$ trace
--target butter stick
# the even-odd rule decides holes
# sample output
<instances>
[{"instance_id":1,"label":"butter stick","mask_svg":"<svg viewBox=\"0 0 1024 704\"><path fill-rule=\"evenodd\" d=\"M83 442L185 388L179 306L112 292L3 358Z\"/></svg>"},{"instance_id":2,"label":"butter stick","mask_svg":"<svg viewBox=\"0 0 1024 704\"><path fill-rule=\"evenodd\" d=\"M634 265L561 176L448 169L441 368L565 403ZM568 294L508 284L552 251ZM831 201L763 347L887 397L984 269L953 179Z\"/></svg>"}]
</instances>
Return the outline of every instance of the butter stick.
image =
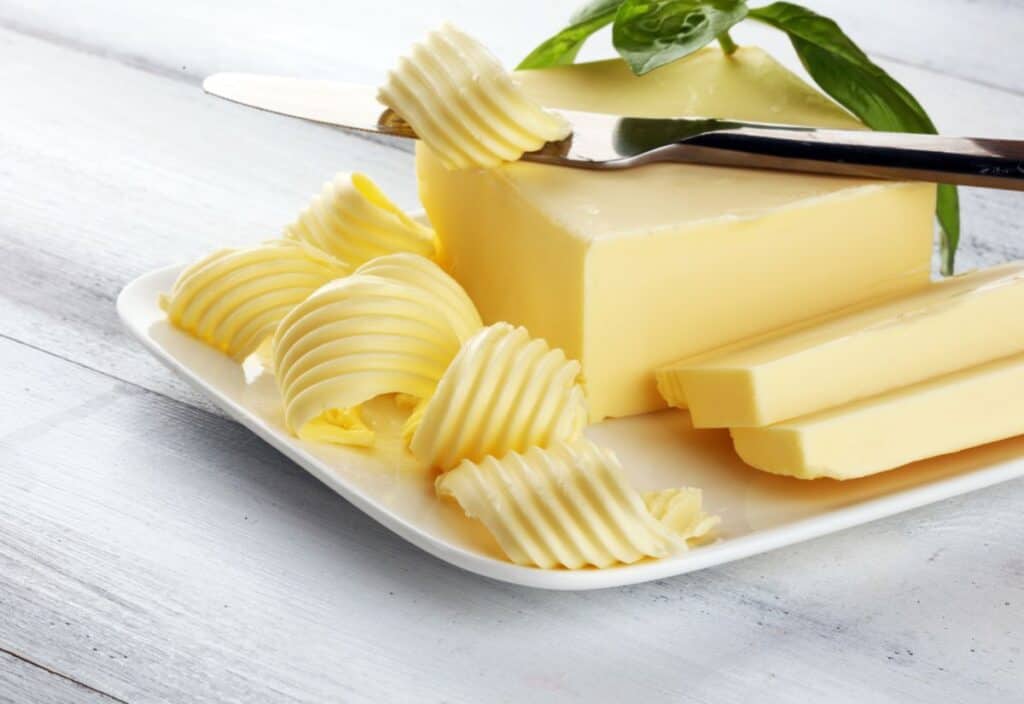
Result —
<instances>
[{"instance_id":1,"label":"butter stick","mask_svg":"<svg viewBox=\"0 0 1024 704\"><path fill-rule=\"evenodd\" d=\"M746 427L767 425L864 398L1022 351L1024 347L1024 262L1017 262L948 279L883 303L820 319L816 323L665 367L657 372L659 389L670 405L689 406L695 427Z\"/></svg>"},{"instance_id":2,"label":"butter stick","mask_svg":"<svg viewBox=\"0 0 1024 704\"><path fill-rule=\"evenodd\" d=\"M761 470L808 479L823 477L851 479L895 468L918 460L953 452L1024 433L1024 354L1018 354L850 404L765 427L732 429L731 433L736 451L745 462Z\"/></svg>"}]
</instances>

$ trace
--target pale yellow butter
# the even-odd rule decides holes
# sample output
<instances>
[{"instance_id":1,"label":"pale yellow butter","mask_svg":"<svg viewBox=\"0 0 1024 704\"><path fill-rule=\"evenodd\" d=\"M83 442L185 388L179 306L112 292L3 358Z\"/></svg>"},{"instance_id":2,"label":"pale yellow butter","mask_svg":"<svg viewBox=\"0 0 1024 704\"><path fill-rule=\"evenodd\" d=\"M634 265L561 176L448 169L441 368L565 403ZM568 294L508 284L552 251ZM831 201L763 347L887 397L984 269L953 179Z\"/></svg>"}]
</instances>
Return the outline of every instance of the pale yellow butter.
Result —
<instances>
[{"instance_id":1,"label":"pale yellow butter","mask_svg":"<svg viewBox=\"0 0 1024 704\"><path fill-rule=\"evenodd\" d=\"M500 63L483 45L448 23L411 48L408 56L402 57L379 91L378 99L406 121L421 140L430 146L448 168L491 167L520 158L524 152L536 150L549 141L561 140L569 135L570 127L561 116L544 110L515 84Z\"/></svg>"},{"instance_id":2,"label":"pale yellow butter","mask_svg":"<svg viewBox=\"0 0 1024 704\"><path fill-rule=\"evenodd\" d=\"M590 172L519 162L488 170L449 171L427 146L418 145L417 166L421 197L441 241L453 274L477 304L485 323L505 320L523 326L581 361L592 419L641 413L665 406L655 386L654 370L668 363L860 301L915 289L928 281L933 231L934 186L682 165L656 165L615 173ZM545 106L650 116L696 115L857 128L858 122L756 48L742 48L730 58L711 48L636 79L621 62L611 61L515 74L518 83Z\"/></svg>"},{"instance_id":3,"label":"pale yellow butter","mask_svg":"<svg viewBox=\"0 0 1024 704\"><path fill-rule=\"evenodd\" d=\"M338 174L324 185L320 193L314 196L295 221L285 228L285 236L317 247L354 268L374 258L397 252L409 252L434 260L438 258L436 236L430 228L412 219L390 200L368 176L359 172Z\"/></svg>"},{"instance_id":4,"label":"pale yellow butter","mask_svg":"<svg viewBox=\"0 0 1024 704\"><path fill-rule=\"evenodd\" d=\"M649 513L663 524L675 536L683 540L688 547L705 543L713 538L714 531L721 521L719 516L706 514L703 510L703 494L701 489L690 487L678 487L644 493L643 498Z\"/></svg>"},{"instance_id":5,"label":"pale yellow butter","mask_svg":"<svg viewBox=\"0 0 1024 704\"><path fill-rule=\"evenodd\" d=\"M1015 355L832 409L761 428L738 428L730 430L736 451L745 462L764 471L807 479L823 477L850 479L884 471L919 460L960 450L1024 433L1024 355Z\"/></svg>"},{"instance_id":6,"label":"pale yellow butter","mask_svg":"<svg viewBox=\"0 0 1024 704\"><path fill-rule=\"evenodd\" d=\"M670 404L689 407L695 427L742 427L766 425L863 398L1024 350L1024 263L1018 262L966 274L938 282L909 295L826 317L811 324L749 344L744 343L665 367L657 372L659 390Z\"/></svg>"},{"instance_id":7,"label":"pale yellow butter","mask_svg":"<svg viewBox=\"0 0 1024 704\"><path fill-rule=\"evenodd\" d=\"M161 304L173 325L239 361L256 351L274 332L281 319L294 307L325 283L348 274L351 268L346 264L306 244L285 240L265 243L254 247L218 250L185 268L178 277L171 291L161 298Z\"/></svg>"},{"instance_id":8,"label":"pale yellow butter","mask_svg":"<svg viewBox=\"0 0 1024 704\"><path fill-rule=\"evenodd\" d=\"M501 457L511 451L523 452L532 447L546 447L560 441L572 441L579 437L588 418L582 388L577 384L580 368L578 362L567 359L561 350L551 349L544 340L531 338L525 329L499 322L480 331L465 343L440 380L435 392L411 414L406 428L413 454L425 465L447 470L464 460L481 461L488 455Z\"/></svg>"},{"instance_id":9,"label":"pale yellow butter","mask_svg":"<svg viewBox=\"0 0 1024 704\"><path fill-rule=\"evenodd\" d=\"M436 485L438 495L454 497L468 516L479 519L491 532L512 562L546 568L608 567L617 563L633 563L645 557L661 558L686 548L685 541L649 512L640 494L630 486L615 455L585 439L572 444L558 443L548 449L532 448L523 453L509 453L500 458L489 456L476 463L466 461L438 478Z\"/></svg>"},{"instance_id":10,"label":"pale yellow butter","mask_svg":"<svg viewBox=\"0 0 1024 704\"><path fill-rule=\"evenodd\" d=\"M361 404L383 394L403 394L424 400L429 397L462 344L481 326L476 310L459 286L434 263L414 254L395 254L373 260L349 276L321 287L288 313L278 326L273 342L274 368L284 404L286 423L292 432L305 439L365 445L372 441L357 412Z\"/></svg>"}]
</instances>

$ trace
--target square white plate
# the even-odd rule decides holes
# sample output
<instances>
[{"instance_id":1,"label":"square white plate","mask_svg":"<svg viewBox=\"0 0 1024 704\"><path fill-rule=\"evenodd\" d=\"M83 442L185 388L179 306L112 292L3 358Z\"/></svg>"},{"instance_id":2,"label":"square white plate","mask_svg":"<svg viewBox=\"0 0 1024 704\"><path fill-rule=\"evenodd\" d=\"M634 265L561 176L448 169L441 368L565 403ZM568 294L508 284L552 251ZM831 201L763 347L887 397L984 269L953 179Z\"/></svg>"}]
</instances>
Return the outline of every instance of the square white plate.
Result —
<instances>
[{"instance_id":1,"label":"square white plate","mask_svg":"<svg viewBox=\"0 0 1024 704\"><path fill-rule=\"evenodd\" d=\"M1024 475L1024 436L919 463L864 479L842 482L830 480L804 481L759 472L744 465L733 454L727 431L692 430L686 412L668 411L602 423L587 429L590 437L616 451L635 486L642 490L687 485L703 488L706 511L722 516L718 542L674 557L601 570L544 570L507 563L486 531L453 506L433 498L433 477L419 468L397 439L401 418L388 398L374 403L367 414L379 431L379 446L371 451L302 442L286 432L274 380L264 375L247 384L243 370L229 359L170 326L157 304L159 293L169 291L181 267L175 266L147 273L126 286L117 300L119 314L130 331L160 360L216 402L226 412L376 520L420 548L456 566L495 579L533 587L570 590L596 589L649 581L705 568L813 538Z\"/></svg>"}]
</instances>

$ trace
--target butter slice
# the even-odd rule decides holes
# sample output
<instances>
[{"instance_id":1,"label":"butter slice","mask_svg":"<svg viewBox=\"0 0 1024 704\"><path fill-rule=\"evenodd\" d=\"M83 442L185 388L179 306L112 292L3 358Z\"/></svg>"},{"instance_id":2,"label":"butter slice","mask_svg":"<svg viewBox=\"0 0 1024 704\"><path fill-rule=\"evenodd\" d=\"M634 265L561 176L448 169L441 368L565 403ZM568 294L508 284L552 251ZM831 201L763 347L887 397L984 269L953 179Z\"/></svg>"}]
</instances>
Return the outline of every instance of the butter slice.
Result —
<instances>
[{"instance_id":1,"label":"butter slice","mask_svg":"<svg viewBox=\"0 0 1024 704\"><path fill-rule=\"evenodd\" d=\"M766 425L850 402L1008 355L1024 350L1024 262L1018 262L943 280L910 295L825 318L815 324L678 363L657 371L659 389L670 405L689 406L694 427L745 427Z\"/></svg>"},{"instance_id":2,"label":"butter slice","mask_svg":"<svg viewBox=\"0 0 1024 704\"><path fill-rule=\"evenodd\" d=\"M449 171L428 147L417 145L417 165L421 199L440 238L454 277L466 288L487 324L504 320L521 326L581 361L592 419L636 414L665 407L655 385L654 370L666 364L874 297L900 294L928 283L933 233L934 186L687 165L653 165L621 172L592 172L519 162L488 170ZM652 116L699 115L851 128L862 127L856 120L756 48L742 48L729 58L711 47L637 79L620 60L517 73L516 79L527 93L548 107Z\"/></svg>"},{"instance_id":3,"label":"butter slice","mask_svg":"<svg viewBox=\"0 0 1024 704\"><path fill-rule=\"evenodd\" d=\"M887 470L919 460L960 450L1024 433L1024 353L954 373L843 406L762 428L738 428L731 431L736 451L745 462L764 471L807 479L824 477L851 479Z\"/></svg>"}]
</instances>

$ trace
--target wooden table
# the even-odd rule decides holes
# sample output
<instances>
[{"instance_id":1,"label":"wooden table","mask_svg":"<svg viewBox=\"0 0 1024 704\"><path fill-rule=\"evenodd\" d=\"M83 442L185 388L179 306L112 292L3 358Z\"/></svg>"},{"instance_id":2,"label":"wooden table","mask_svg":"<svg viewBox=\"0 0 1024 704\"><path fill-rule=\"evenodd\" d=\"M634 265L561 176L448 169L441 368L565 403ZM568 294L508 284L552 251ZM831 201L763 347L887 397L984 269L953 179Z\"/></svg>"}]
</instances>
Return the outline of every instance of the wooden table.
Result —
<instances>
[{"instance_id":1,"label":"wooden table","mask_svg":"<svg viewBox=\"0 0 1024 704\"><path fill-rule=\"evenodd\" d=\"M335 170L365 169L404 205L415 205L411 157L404 151L204 97L200 78L217 70L249 70L377 82L394 56L444 18L454 19L512 63L573 8L539 1L506 4L435 0L427 10L410 3L79 0L0 0L0 297L0 702L743 702L1006 702L1024 697L1024 482L1016 481L836 535L701 573L631 588L587 593L547 593L491 582L453 569L389 534L185 387L122 332L113 307L119 287L139 273L219 246L272 237ZM1024 5L1003 0L816 1L918 95L945 131L1024 138ZM1024 196L977 190L965 193L962 268L1024 257ZM738 39L760 42L795 63L783 39L744 29ZM597 40L585 56L607 54L608 40Z\"/></svg>"}]
</instances>

